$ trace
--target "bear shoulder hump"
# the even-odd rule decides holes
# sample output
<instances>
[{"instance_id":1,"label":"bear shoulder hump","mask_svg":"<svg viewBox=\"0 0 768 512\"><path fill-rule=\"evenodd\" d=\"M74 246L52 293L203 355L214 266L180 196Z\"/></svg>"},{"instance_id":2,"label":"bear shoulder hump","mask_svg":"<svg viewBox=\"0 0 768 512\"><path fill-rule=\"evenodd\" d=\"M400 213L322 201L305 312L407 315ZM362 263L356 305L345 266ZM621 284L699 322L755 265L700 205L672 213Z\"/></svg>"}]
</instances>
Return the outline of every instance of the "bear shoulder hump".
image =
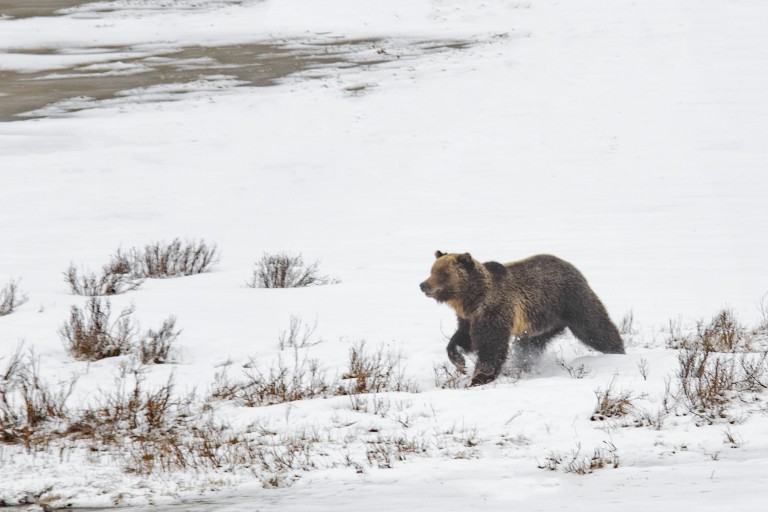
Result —
<instances>
[{"instance_id":1,"label":"bear shoulder hump","mask_svg":"<svg viewBox=\"0 0 768 512\"><path fill-rule=\"evenodd\" d=\"M506 267L503 264L493 261L487 262L483 264L486 269L496 278L500 278L505 276L508 271Z\"/></svg>"}]
</instances>

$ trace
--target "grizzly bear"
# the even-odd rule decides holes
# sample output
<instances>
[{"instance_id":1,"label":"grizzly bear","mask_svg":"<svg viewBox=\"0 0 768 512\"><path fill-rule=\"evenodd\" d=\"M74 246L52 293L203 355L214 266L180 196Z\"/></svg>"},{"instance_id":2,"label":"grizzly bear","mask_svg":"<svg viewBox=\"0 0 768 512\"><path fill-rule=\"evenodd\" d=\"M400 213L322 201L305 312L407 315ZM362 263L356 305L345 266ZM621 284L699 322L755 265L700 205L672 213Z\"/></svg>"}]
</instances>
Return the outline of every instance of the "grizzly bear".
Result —
<instances>
[{"instance_id":1,"label":"grizzly bear","mask_svg":"<svg viewBox=\"0 0 768 512\"><path fill-rule=\"evenodd\" d=\"M510 338L516 337L514 366L527 371L552 339L567 328L584 344L603 353L625 354L624 345L617 328L608 315L605 308L584 277L573 265L552 255L536 255L520 261L504 264L496 262L479 263L469 254L448 254L436 251L430 277L420 284L421 290L429 297L451 306L457 314L458 328L447 346L448 357L460 372L465 372L465 360L461 351L477 353L477 362L470 386L486 384L497 378L507 358Z\"/></svg>"}]
</instances>

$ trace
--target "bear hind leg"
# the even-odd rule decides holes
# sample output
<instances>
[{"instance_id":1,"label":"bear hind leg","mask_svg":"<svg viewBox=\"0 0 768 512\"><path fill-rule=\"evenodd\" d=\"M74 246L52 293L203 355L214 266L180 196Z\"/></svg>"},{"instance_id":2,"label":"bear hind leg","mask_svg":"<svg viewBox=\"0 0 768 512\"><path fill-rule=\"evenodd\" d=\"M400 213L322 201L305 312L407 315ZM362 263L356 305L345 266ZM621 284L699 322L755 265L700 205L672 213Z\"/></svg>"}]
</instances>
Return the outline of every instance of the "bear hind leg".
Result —
<instances>
[{"instance_id":1,"label":"bear hind leg","mask_svg":"<svg viewBox=\"0 0 768 512\"><path fill-rule=\"evenodd\" d=\"M551 340L563 332L566 327L562 326L551 330L545 333L539 335L528 337L521 337L514 342L514 365L522 371L529 372L534 364L539 358L544 351Z\"/></svg>"}]
</instances>

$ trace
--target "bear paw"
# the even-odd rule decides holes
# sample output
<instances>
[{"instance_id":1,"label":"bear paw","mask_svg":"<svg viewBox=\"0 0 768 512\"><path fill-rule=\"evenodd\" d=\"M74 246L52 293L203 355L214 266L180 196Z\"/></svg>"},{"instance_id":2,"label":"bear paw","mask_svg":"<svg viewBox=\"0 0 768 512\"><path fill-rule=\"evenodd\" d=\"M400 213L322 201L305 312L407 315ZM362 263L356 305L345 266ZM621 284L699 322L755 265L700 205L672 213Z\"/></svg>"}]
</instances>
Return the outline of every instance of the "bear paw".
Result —
<instances>
[{"instance_id":1,"label":"bear paw","mask_svg":"<svg viewBox=\"0 0 768 512\"><path fill-rule=\"evenodd\" d=\"M470 387L478 386L486 384L491 382L496 379L494 376L487 374L481 373L477 373L479 374L474 375L470 384Z\"/></svg>"}]
</instances>

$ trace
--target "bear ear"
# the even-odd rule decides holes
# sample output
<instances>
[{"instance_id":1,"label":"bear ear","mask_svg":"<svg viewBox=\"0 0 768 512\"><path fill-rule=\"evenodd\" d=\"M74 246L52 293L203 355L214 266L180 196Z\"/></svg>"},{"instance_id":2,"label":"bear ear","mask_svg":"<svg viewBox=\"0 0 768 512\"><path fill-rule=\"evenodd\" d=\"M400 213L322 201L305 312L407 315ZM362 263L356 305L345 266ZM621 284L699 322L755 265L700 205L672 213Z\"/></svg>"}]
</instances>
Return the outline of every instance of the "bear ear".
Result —
<instances>
[{"instance_id":1,"label":"bear ear","mask_svg":"<svg viewBox=\"0 0 768 512\"><path fill-rule=\"evenodd\" d=\"M435 253L435 258L438 259L446 255L446 253L444 253L439 250L438 249Z\"/></svg>"},{"instance_id":2,"label":"bear ear","mask_svg":"<svg viewBox=\"0 0 768 512\"><path fill-rule=\"evenodd\" d=\"M458 256L457 261L461 264L471 269L474 265L474 261L470 253L465 253Z\"/></svg>"}]
</instances>

